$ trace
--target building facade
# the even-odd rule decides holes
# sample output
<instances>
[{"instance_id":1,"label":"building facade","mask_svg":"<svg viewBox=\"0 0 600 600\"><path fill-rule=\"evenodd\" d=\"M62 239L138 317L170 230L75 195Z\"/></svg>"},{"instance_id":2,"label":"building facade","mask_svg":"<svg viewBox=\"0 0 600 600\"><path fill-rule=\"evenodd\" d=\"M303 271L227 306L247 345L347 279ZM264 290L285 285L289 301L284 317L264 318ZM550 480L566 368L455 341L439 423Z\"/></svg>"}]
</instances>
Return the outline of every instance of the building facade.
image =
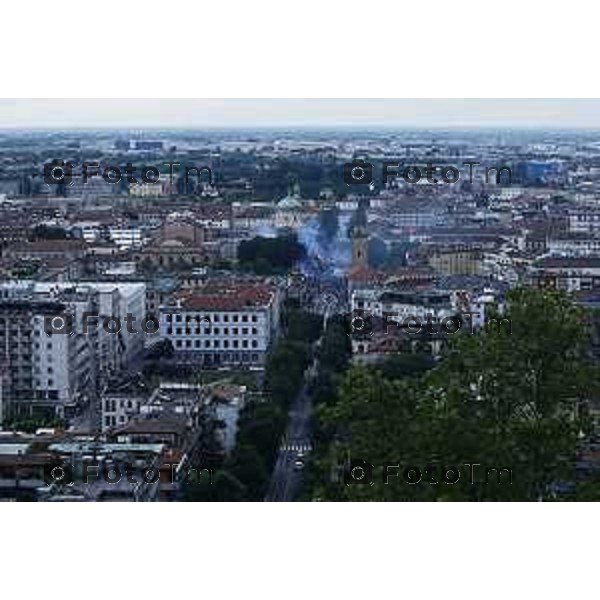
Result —
<instances>
[{"instance_id":1,"label":"building facade","mask_svg":"<svg viewBox=\"0 0 600 600\"><path fill-rule=\"evenodd\" d=\"M263 366L267 352L278 330L281 294L276 286L260 283L230 282L226 284L206 286L186 291L178 297L173 305L161 308L160 325L161 337L170 341L179 359L211 366L228 365Z\"/></svg>"}]
</instances>

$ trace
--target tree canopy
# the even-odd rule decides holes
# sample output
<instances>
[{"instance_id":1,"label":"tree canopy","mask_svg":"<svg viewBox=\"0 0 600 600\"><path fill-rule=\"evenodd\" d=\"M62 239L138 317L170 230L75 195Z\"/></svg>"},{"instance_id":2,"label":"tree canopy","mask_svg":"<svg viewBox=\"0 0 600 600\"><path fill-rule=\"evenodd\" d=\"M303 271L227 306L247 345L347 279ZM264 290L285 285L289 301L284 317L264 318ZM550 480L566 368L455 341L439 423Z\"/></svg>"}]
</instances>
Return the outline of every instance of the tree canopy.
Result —
<instances>
[{"instance_id":1,"label":"tree canopy","mask_svg":"<svg viewBox=\"0 0 600 600\"><path fill-rule=\"evenodd\" d=\"M242 267L249 268L259 274L281 274L286 272L299 260L305 256L306 251L303 245L299 243L296 234L291 234L273 238L257 237L250 240L245 240L240 243L238 250L238 259Z\"/></svg>"},{"instance_id":2,"label":"tree canopy","mask_svg":"<svg viewBox=\"0 0 600 600\"><path fill-rule=\"evenodd\" d=\"M313 495L321 498L355 500L377 499L390 500L537 500L553 497L553 484L574 480L574 462L577 434L583 426L579 406L596 391L596 370L590 361L582 311L560 292L519 287L508 294L506 316L511 322L511 333L501 327L487 328L481 333L456 335L443 358L434 368L408 378L402 369L363 367L351 369L338 387L334 401L319 408L319 419L329 438L317 455L318 474ZM345 484L331 475L342 465L347 469L359 458L373 465L373 485ZM460 467L459 481L444 483L443 467ZM412 466L418 468L422 478L419 483L408 483L411 475L403 470ZM400 465L399 474L385 478L385 465ZM508 469L499 473L492 469Z\"/></svg>"}]
</instances>

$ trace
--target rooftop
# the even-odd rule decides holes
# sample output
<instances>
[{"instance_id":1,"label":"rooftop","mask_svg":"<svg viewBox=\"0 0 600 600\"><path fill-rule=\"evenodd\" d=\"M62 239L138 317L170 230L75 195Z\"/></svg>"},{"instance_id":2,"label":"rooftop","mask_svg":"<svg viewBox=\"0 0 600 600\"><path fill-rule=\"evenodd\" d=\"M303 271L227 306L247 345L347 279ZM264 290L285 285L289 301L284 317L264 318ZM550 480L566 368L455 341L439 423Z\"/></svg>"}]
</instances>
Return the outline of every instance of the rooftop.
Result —
<instances>
[{"instance_id":1,"label":"rooftop","mask_svg":"<svg viewBox=\"0 0 600 600\"><path fill-rule=\"evenodd\" d=\"M249 308L267 307L275 296L275 288L269 284L259 283L229 282L223 284L211 283L199 288L182 292L177 296L181 301L182 307L188 310L241 310Z\"/></svg>"},{"instance_id":2,"label":"rooftop","mask_svg":"<svg viewBox=\"0 0 600 600\"><path fill-rule=\"evenodd\" d=\"M540 268L600 268L600 257L546 257L548 258L543 258L536 262L534 266Z\"/></svg>"}]
</instances>

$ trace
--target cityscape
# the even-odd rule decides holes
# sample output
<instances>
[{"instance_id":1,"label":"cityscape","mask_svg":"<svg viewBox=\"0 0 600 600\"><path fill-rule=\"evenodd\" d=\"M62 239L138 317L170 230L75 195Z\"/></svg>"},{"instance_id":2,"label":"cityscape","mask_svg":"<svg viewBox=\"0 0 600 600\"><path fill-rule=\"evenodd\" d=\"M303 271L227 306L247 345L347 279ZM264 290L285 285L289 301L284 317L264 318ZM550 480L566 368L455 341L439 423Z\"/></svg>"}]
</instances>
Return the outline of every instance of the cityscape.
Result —
<instances>
[{"instance_id":1,"label":"cityscape","mask_svg":"<svg viewBox=\"0 0 600 600\"><path fill-rule=\"evenodd\" d=\"M477 127L422 128L349 126L6 128L0 130L0 500L38 502L600 501L600 129Z\"/></svg>"}]
</instances>

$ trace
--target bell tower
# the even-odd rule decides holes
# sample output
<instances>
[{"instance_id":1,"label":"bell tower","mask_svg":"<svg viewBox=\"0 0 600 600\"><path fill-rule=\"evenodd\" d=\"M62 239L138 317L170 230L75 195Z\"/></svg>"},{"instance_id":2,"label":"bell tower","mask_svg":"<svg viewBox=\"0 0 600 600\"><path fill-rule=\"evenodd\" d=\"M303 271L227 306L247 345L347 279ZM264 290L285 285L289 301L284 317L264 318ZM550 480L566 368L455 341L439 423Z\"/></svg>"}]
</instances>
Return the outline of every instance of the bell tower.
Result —
<instances>
[{"instance_id":1,"label":"bell tower","mask_svg":"<svg viewBox=\"0 0 600 600\"><path fill-rule=\"evenodd\" d=\"M352 251L352 268L368 266L368 240L369 240L367 223L366 208L365 203L361 200L357 209L352 227L351 235Z\"/></svg>"}]
</instances>

